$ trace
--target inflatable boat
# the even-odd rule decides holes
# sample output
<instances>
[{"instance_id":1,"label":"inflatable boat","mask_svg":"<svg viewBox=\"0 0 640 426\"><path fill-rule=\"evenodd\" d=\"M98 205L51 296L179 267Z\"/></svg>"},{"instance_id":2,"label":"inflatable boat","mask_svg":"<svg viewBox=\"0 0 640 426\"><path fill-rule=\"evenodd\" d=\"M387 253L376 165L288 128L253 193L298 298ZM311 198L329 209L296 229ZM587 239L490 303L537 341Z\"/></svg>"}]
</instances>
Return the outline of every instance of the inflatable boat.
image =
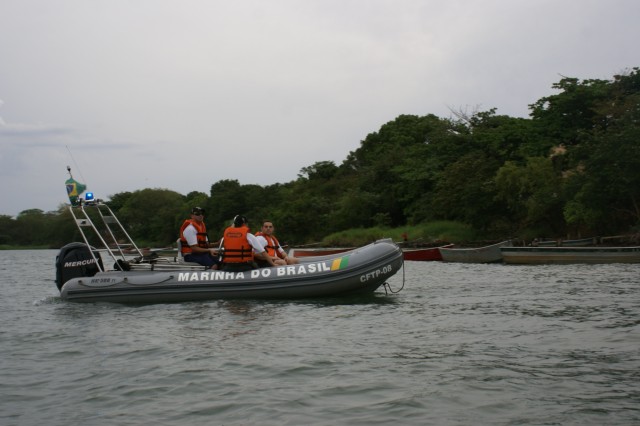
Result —
<instances>
[{"instance_id":1,"label":"inflatable boat","mask_svg":"<svg viewBox=\"0 0 640 426\"><path fill-rule=\"evenodd\" d=\"M183 261L180 255L163 257L153 252L144 255L137 247L109 207L100 200L82 200L69 208L84 241L67 244L61 248L56 259L56 284L63 300L79 302L147 303L174 302L215 299L274 299L311 298L373 292L380 287L403 266L403 251L391 239L385 239L345 252L324 256L300 258L301 264L257 269L241 272L230 272L206 269L202 266Z\"/></svg>"}]
</instances>

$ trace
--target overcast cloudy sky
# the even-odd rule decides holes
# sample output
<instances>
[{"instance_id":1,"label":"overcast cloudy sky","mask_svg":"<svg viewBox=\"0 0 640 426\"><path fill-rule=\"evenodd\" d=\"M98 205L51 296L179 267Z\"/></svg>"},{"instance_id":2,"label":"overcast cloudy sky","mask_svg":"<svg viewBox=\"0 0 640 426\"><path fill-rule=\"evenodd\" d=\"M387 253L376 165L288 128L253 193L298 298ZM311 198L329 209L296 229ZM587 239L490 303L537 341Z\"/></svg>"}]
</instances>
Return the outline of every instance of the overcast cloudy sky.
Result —
<instances>
[{"instance_id":1,"label":"overcast cloudy sky","mask_svg":"<svg viewBox=\"0 0 640 426\"><path fill-rule=\"evenodd\" d=\"M167 188L185 194L194 190L209 193L210 185L222 179L237 179L240 183L265 185L294 180L302 168L327 159L339 165L361 140L401 114L451 116L451 110L497 108L499 114L528 117L528 105L554 92L550 86L564 77L608 79L640 64L640 0L271 0L0 0L0 173L3 182L0 195L0 214L15 215L31 207L51 211L67 200L64 184L69 164L76 178L103 199L116 193L147 188Z\"/></svg>"}]
</instances>

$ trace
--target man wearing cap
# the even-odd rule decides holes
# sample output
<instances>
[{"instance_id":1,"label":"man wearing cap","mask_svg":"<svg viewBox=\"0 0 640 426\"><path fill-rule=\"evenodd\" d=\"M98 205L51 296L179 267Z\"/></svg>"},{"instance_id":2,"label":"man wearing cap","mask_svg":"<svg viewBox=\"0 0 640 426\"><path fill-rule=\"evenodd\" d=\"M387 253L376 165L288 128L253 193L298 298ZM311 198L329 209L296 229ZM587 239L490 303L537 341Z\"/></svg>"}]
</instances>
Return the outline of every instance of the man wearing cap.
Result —
<instances>
[{"instance_id":1,"label":"man wearing cap","mask_svg":"<svg viewBox=\"0 0 640 426\"><path fill-rule=\"evenodd\" d=\"M181 251L185 261L198 263L213 269L218 269L218 264L217 249L212 248L209 242L204 219L205 210L199 207L193 207L191 211L191 219L185 220L180 229Z\"/></svg>"}]
</instances>

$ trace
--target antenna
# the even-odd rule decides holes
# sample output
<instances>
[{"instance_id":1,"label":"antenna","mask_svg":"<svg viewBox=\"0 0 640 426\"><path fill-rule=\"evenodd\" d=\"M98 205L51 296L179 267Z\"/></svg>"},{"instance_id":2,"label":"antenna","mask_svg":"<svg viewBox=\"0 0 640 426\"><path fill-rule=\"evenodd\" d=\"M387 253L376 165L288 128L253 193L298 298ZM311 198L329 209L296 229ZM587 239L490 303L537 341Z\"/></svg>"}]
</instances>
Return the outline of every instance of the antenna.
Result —
<instances>
[{"instance_id":1,"label":"antenna","mask_svg":"<svg viewBox=\"0 0 640 426\"><path fill-rule=\"evenodd\" d=\"M67 149L72 160L75 166L75 167L79 172L81 178L83 182L87 182L79 168L74 158L68 145L65 145L66 149ZM67 166L67 169L71 177L71 170L69 166Z\"/></svg>"}]
</instances>

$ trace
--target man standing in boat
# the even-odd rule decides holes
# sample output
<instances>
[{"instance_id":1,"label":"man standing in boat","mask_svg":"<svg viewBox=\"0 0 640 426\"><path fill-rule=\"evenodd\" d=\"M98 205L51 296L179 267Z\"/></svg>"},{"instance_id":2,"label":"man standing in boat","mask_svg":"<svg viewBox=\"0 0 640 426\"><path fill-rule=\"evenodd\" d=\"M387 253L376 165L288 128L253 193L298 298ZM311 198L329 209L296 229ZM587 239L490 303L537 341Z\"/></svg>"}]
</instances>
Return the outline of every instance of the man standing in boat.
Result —
<instances>
[{"instance_id":1,"label":"man standing in boat","mask_svg":"<svg viewBox=\"0 0 640 426\"><path fill-rule=\"evenodd\" d=\"M284 249L281 246L277 238L273 235L274 231L274 226L271 221L265 220L263 223L261 231L255 234L262 247L265 249L276 265L287 265L298 264L299 260L292 256L288 256ZM270 266L268 263L260 259L255 259L259 267L266 267Z\"/></svg>"},{"instance_id":2,"label":"man standing in boat","mask_svg":"<svg viewBox=\"0 0 640 426\"><path fill-rule=\"evenodd\" d=\"M213 269L218 269L218 262L217 249L211 247L209 242L204 219L205 210L199 207L193 207L191 213L191 219L185 220L180 229L181 252L185 261L198 263Z\"/></svg>"},{"instance_id":3,"label":"man standing in boat","mask_svg":"<svg viewBox=\"0 0 640 426\"><path fill-rule=\"evenodd\" d=\"M221 270L239 272L258 268L254 258L266 262L267 266L277 266L264 248L260 244L255 236L250 232L246 217L241 215L237 215L233 219L232 226L226 228L220 245L222 249L222 258L223 266Z\"/></svg>"}]
</instances>

